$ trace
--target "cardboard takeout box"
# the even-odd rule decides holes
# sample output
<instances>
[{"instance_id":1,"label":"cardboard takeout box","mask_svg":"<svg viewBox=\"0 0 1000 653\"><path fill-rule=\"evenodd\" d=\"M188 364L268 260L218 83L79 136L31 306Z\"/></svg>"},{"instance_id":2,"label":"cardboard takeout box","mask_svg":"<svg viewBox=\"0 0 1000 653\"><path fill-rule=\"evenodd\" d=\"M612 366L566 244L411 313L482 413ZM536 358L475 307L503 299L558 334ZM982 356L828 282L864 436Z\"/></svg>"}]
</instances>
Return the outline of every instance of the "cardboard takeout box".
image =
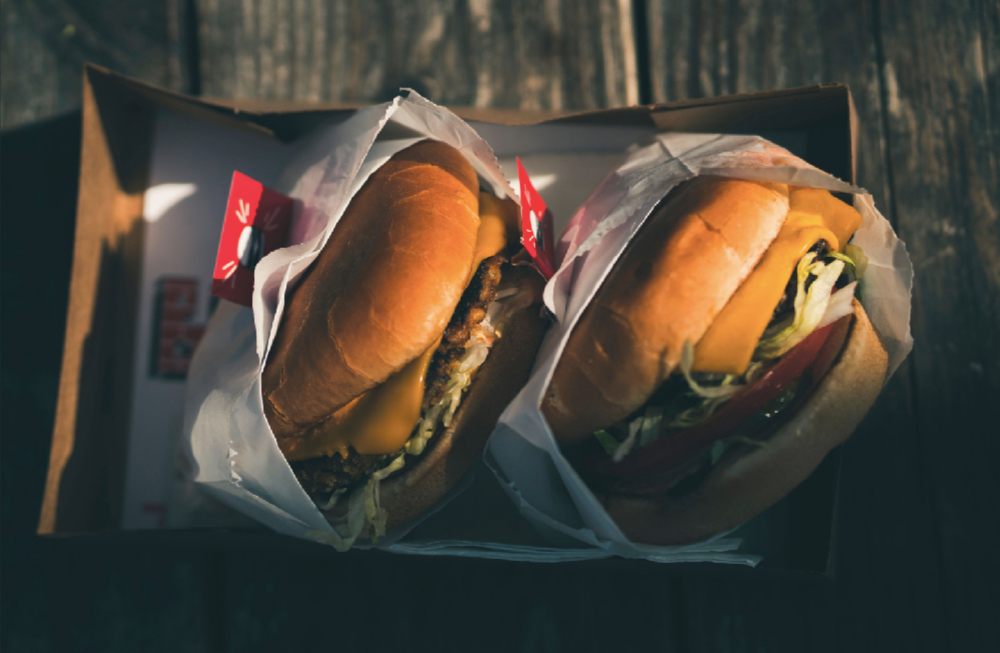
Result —
<instances>
[{"instance_id":1,"label":"cardboard takeout box","mask_svg":"<svg viewBox=\"0 0 1000 653\"><path fill-rule=\"evenodd\" d=\"M160 533L172 494L186 360L211 307L209 283L228 182L234 166L267 183L280 171L285 144L324 121L349 116L351 107L205 101L182 96L132 81L95 66L85 73L77 225L63 360L48 476L38 530L41 534L112 533L125 529ZM763 134L830 174L854 182L856 123L849 90L844 85L830 84L797 89L579 113L548 113L477 109L455 110L490 138L491 130L545 146L559 141L561 130L571 130L576 148L592 134L596 154L578 182L599 181L598 170L640 134L660 130ZM831 573L838 453L834 453L790 496L740 530L748 549L765 556L766 567ZM217 529L198 530L192 537L242 539L243 533ZM526 529L509 505L510 519L497 521L497 528ZM544 161L547 151L524 152ZM269 534L277 544L288 539Z\"/></svg>"}]
</instances>

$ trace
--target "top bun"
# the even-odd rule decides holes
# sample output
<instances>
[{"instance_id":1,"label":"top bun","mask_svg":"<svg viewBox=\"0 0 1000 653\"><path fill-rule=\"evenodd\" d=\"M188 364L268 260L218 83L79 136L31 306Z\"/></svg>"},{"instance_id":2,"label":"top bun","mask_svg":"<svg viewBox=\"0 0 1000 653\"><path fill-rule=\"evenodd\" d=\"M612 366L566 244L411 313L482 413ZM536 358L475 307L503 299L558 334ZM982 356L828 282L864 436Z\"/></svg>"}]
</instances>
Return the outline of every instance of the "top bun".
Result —
<instances>
[{"instance_id":1,"label":"top bun","mask_svg":"<svg viewBox=\"0 0 1000 653\"><path fill-rule=\"evenodd\" d=\"M355 397L377 385L437 343L471 276L479 223L477 173L456 149L439 142L423 141L401 151L371 175L353 199L321 253L286 300L283 320L263 375L264 407L272 429L279 438L293 435L321 421Z\"/></svg>"},{"instance_id":2,"label":"top bun","mask_svg":"<svg viewBox=\"0 0 1000 653\"><path fill-rule=\"evenodd\" d=\"M543 411L558 441L568 444L582 440L595 430L621 420L643 405L679 363L684 342L697 343L776 237L789 211L788 186L705 176L690 181L677 188L656 211L630 243L573 330L544 398Z\"/></svg>"}]
</instances>

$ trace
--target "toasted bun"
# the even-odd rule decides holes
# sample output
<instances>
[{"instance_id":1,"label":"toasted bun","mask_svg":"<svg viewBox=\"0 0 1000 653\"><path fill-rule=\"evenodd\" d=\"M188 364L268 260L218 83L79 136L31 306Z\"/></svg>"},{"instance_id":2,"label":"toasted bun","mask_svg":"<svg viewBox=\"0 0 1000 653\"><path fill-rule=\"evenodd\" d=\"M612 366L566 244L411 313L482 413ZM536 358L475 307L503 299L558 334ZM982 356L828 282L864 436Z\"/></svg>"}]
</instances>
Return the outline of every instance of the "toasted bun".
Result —
<instances>
[{"instance_id":1,"label":"toasted bun","mask_svg":"<svg viewBox=\"0 0 1000 653\"><path fill-rule=\"evenodd\" d=\"M285 304L283 321L263 374L263 399L269 423L278 439L290 436L322 420L355 397L378 384L433 345L441 335L471 275L478 228L478 183L475 171L458 151L439 142L422 141L396 154L367 180L355 197L320 254Z\"/></svg>"},{"instance_id":2,"label":"toasted bun","mask_svg":"<svg viewBox=\"0 0 1000 653\"><path fill-rule=\"evenodd\" d=\"M817 466L829 451L847 439L873 404L884 383L887 370L887 354L860 303L855 300L853 324L839 359L800 410L760 448L725 455L693 491L682 497L630 497L607 494L597 494L608 513L632 541L657 544L677 544L693 542L740 525L773 504L803 481Z\"/></svg>"},{"instance_id":3,"label":"toasted bun","mask_svg":"<svg viewBox=\"0 0 1000 653\"><path fill-rule=\"evenodd\" d=\"M542 409L558 441L567 445L581 440L597 429L621 420L643 404L677 366L685 340L697 343L777 235L789 211L788 186L712 177L698 177L675 190L634 238L573 330L546 394Z\"/></svg>"}]
</instances>

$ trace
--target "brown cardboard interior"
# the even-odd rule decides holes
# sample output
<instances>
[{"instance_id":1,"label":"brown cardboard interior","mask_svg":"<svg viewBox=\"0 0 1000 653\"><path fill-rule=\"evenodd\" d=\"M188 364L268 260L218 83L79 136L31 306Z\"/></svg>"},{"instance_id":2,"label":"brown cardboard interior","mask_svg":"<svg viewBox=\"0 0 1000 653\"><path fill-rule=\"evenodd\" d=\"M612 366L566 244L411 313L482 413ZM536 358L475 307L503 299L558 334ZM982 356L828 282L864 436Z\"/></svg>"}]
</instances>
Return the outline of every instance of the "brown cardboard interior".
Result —
<instances>
[{"instance_id":1,"label":"brown cardboard interior","mask_svg":"<svg viewBox=\"0 0 1000 653\"><path fill-rule=\"evenodd\" d=\"M39 531L100 529L114 522L118 491L116 472L124 462L120 438L126 419L121 407L128 405L129 387L121 382L126 363L115 356L115 349L131 342L130 316L134 311L134 282L141 238L142 197L149 141L142 136L149 129L148 107L127 97L117 98L104 92L102 80L84 86L80 188L77 206L77 227L63 361L49 469Z\"/></svg>"},{"instance_id":2,"label":"brown cardboard interior","mask_svg":"<svg viewBox=\"0 0 1000 653\"><path fill-rule=\"evenodd\" d=\"M40 534L115 531L119 520L127 424L134 337L138 271L142 259L143 197L150 153L150 123L157 107L168 107L207 121L239 126L289 140L348 107L274 107L263 104L252 107L199 100L155 89L95 67L87 67L84 83L82 142L76 236L64 352L49 469L38 530ZM575 114L529 114L500 110L457 110L468 119L519 124L538 122L540 118L583 124L653 125L662 130L781 133L802 132L805 146L796 153L836 176L853 181L854 124L849 92L844 85L823 85L801 89ZM791 523L782 539L780 567L824 572L828 568L838 457L831 455L808 481L774 509L763 524Z\"/></svg>"}]
</instances>

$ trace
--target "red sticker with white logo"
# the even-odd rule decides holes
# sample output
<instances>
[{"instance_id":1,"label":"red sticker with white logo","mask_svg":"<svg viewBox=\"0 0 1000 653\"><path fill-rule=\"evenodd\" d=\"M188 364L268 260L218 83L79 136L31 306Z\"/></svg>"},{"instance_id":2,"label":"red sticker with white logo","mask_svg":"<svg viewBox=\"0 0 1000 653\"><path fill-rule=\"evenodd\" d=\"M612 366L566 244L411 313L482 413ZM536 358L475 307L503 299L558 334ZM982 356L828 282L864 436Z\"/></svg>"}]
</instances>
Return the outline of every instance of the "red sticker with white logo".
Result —
<instances>
[{"instance_id":1,"label":"red sticker with white logo","mask_svg":"<svg viewBox=\"0 0 1000 653\"><path fill-rule=\"evenodd\" d=\"M290 225L293 203L291 199L264 186L259 182L238 171L234 171L213 275L212 294L246 306L251 306L254 276L253 270L258 261L270 252L286 244Z\"/></svg>"},{"instance_id":2,"label":"red sticker with white logo","mask_svg":"<svg viewBox=\"0 0 1000 653\"><path fill-rule=\"evenodd\" d=\"M518 156L516 160L517 165L520 189L521 223L521 242L537 268L547 280L555 273L554 259L555 243L553 233L553 218L546 204L532 183Z\"/></svg>"}]
</instances>

